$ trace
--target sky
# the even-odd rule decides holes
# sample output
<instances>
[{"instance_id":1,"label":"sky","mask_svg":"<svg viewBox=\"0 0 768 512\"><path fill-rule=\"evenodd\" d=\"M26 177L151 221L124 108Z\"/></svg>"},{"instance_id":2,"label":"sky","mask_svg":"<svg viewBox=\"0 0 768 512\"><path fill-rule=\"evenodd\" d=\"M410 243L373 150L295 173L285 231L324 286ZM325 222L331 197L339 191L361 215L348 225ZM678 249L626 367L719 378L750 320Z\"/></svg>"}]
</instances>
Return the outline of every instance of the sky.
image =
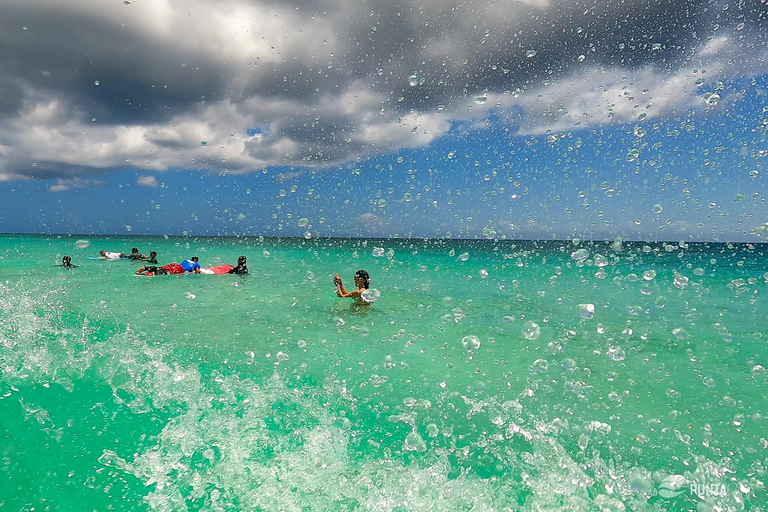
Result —
<instances>
[{"instance_id":1,"label":"sky","mask_svg":"<svg viewBox=\"0 0 768 512\"><path fill-rule=\"evenodd\" d=\"M319 0L315 1L177 0L4 0L0 28L0 233L356 237L722 241L764 241L768 233L765 166L768 153L768 26L765 5L758 1L609 0L604 2L523 0L487 2Z\"/></svg>"}]
</instances>

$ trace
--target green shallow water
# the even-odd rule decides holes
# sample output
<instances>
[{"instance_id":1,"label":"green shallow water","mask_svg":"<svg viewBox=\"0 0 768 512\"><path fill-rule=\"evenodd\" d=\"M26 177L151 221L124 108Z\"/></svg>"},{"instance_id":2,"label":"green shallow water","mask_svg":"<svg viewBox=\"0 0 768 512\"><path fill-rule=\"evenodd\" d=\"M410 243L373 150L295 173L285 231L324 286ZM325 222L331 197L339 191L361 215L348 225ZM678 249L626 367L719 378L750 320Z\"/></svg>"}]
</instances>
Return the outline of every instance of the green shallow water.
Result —
<instances>
[{"instance_id":1,"label":"green shallow water","mask_svg":"<svg viewBox=\"0 0 768 512\"><path fill-rule=\"evenodd\" d=\"M765 510L768 463L768 333L765 246L546 242L56 237L5 236L0 241L0 510ZM235 262L240 254L247 255L250 276L171 276L136 278L130 261L88 261L99 249L128 251L133 245L146 253L156 249L161 264L198 255L203 266ZM331 280L336 271L349 283L358 268L367 269L382 297L368 307L335 297ZM77 269L54 268L64 254L71 254ZM666 477L681 476L670 497Z\"/></svg>"}]
</instances>

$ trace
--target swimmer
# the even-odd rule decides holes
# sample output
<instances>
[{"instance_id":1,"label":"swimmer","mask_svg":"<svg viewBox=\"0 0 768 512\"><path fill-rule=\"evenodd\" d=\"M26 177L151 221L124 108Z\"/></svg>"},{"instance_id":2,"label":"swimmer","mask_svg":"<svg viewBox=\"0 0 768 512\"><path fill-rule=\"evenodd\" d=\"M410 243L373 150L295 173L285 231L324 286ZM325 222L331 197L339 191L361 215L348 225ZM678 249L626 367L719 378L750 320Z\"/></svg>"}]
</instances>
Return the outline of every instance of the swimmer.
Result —
<instances>
[{"instance_id":1,"label":"swimmer","mask_svg":"<svg viewBox=\"0 0 768 512\"><path fill-rule=\"evenodd\" d=\"M228 271L229 274L248 274L248 270L246 264L246 256L240 256L237 262L237 266Z\"/></svg>"},{"instance_id":2,"label":"swimmer","mask_svg":"<svg viewBox=\"0 0 768 512\"><path fill-rule=\"evenodd\" d=\"M79 267L71 263L71 258L69 255L65 255L62 259L62 264L57 266L60 266L69 269L75 268Z\"/></svg>"},{"instance_id":3,"label":"swimmer","mask_svg":"<svg viewBox=\"0 0 768 512\"><path fill-rule=\"evenodd\" d=\"M144 257L143 261L147 263L155 264L159 263L157 261L157 252L153 251L151 251L149 257L149 258Z\"/></svg>"},{"instance_id":4,"label":"swimmer","mask_svg":"<svg viewBox=\"0 0 768 512\"><path fill-rule=\"evenodd\" d=\"M189 272L200 273L200 268L199 259L197 256L193 256L190 260L184 260L181 264L185 272Z\"/></svg>"},{"instance_id":5,"label":"swimmer","mask_svg":"<svg viewBox=\"0 0 768 512\"><path fill-rule=\"evenodd\" d=\"M130 259L135 261L142 260L146 260L147 256L143 254L139 253L138 248L132 248L131 250L131 254L127 257Z\"/></svg>"},{"instance_id":6,"label":"swimmer","mask_svg":"<svg viewBox=\"0 0 768 512\"><path fill-rule=\"evenodd\" d=\"M354 298L359 300L363 300L362 293L369 289L370 281L370 277L366 270L358 270L354 275L354 284L359 289L348 292L344 286L340 277L336 274L333 281L335 286L337 287L336 291L337 297Z\"/></svg>"},{"instance_id":7,"label":"swimmer","mask_svg":"<svg viewBox=\"0 0 768 512\"><path fill-rule=\"evenodd\" d=\"M135 275L145 275L150 276L174 274L184 274L185 272L184 267L177 263L172 263L167 265L161 266L144 266L136 270Z\"/></svg>"}]
</instances>

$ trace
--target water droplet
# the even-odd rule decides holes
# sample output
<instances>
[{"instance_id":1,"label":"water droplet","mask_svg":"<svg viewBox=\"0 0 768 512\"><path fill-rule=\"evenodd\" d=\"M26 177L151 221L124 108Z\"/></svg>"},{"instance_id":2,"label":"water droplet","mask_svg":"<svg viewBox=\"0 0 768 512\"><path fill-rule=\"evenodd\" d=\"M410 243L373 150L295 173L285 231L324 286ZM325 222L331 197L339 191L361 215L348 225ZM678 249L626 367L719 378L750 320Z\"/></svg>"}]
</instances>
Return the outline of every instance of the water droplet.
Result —
<instances>
[{"instance_id":1,"label":"water droplet","mask_svg":"<svg viewBox=\"0 0 768 512\"><path fill-rule=\"evenodd\" d=\"M755 178L759 175L759 171L757 170L751 170L749 174L750 178Z\"/></svg>"},{"instance_id":2,"label":"water droplet","mask_svg":"<svg viewBox=\"0 0 768 512\"><path fill-rule=\"evenodd\" d=\"M406 437L403 449L406 451L426 452L426 444L418 433L414 432L410 432Z\"/></svg>"},{"instance_id":3,"label":"water droplet","mask_svg":"<svg viewBox=\"0 0 768 512\"><path fill-rule=\"evenodd\" d=\"M465 253L460 254L458 258L458 259L462 261L466 261L468 260L470 256L468 252L463 252Z\"/></svg>"},{"instance_id":4,"label":"water droplet","mask_svg":"<svg viewBox=\"0 0 768 512\"><path fill-rule=\"evenodd\" d=\"M479 273L480 273L481 277L485 279L486 278L488 277L488 271L485 269L481 269Z\"/></svg>"},{"instance_id":5,"label":"water droplet","mask_svg":"<svg viewBox=\"0 0 768 512\"><path fill-rule=\"evenodd\" d=\"M190 292L187 292L185 296L185 298L190 299L195 299L196 297L196 295Z\"/></svg>"},{"instance_id":6,"label":"water droplet","mask_svg":"<svg viewBox=\"0 0 768 512\"><path fill-rule=\"evenodd\" d=\"M536 50L531 50L533 49L526 51L526 56L527 58L531 58L535 57L537 53Z\"/></svg>"},{"instance_id":7,"label":"water droplet","mask_svg":"<svg viewBox=\"0 0 768 512\"><path fill-rule=\"evenodd\" d=\"M129 225L126 225L125 227L126 231L130 232L132 229L133 228Z\"/></svg>"},{"instance_id":8,"label":"water droplet","mask_svg":"<svg viewBox=\"0 0 768 512\"><path fill-rule=\"evenodd\" d=\"M578 62L582 62L586 59L585 55L581 54L578 58Z\"/></svg>"},{"instance_id":9,"label":"water droplet","mask_svg":"<svg viewBox=\"0 0 768 512\"><path fill-rule=\"evenodd\" d=\"M548 362L543 359L536 359L532 364L530 368L531 371L537 373L545 373L548 369Z\"/></svg>"},{"instance_id":10,"label":"water droplet","mask_svg":"<svg viewBox=\"0 0 768 512\"><path fill-rule=\"evenodd\" d=\"M680 328L674 328L672 332L674 336L678 339L684 339L688 338L688 334L687 333L684 329Z\"/></svg>"},{"instance_id":11,"label":"water droplet","mask_svg":"<svg viewBox=\"0 0 768 512\"><path fill-rule=\"evenodd\" d=\"M308 240L310 240L312 237L312 235L310 231L306 231L303 235L304 238Z\"/></svg>"},{"instance_id":12,"label":"water droplet","mask_svg":"<svg viewBox=\"0 0 768 512\"><path fill-rule=\"evenodd\" d=\"M475 102L480 105L486 104L487 102L487 96L485 95L480 95L475 98Z\"/></svg>"},{"instance_id":13,"label":"water droplet","mask_svg":"<svg viewBox=\"0 0 768 512\"><path fill-rule=\"evenodd\" d=\"M306 227L309 223L309 219L305 217L303 217L298 220L298 226L301 227Z\"/></svg>"},{"instance_id":14,"label":"water droplet","mask_svg":"<svg viewBox=\"0 0 768 512\"><path fill-rule=\"evenodd\" d=\"M204 147L205 146L207 146L207 141L203 140L200 143L200 145Z\"/></svg>"},{"instance_id":15,"label":"water droplet","mask_svg":"<svg viewBox=\"0 0 768 512\"><path fill-rule=\"evenodd\" d=\"M523 336L528 340L534 340L538 339L541 333L541 329L539 325L533 321L529 321L524 324L522 331Z\"/></svg>"},{"instance_id":16,"label":"water droplet","mask_svg":"<svg viewBox=\"0 0 768 512\"><path fill-rule=\"evenodd\" d=\"M589 258L589 251L586 249L582 248L577 250L571 254L571 258L579 262L584 261Z\"/></svg>"},{"instance_id":17,"label":"water droplet","mask_svg":"<svg viewBox=\"0 0 768 512\"><path fill-rule=\"evenodd\" d=\"M638 159L640 152L638 149L634 148L634 149L629 150L626 156L626 161L628 162L632 162Z\"/></svg>"},{"instance_id":18,"label":"water droplet","mask_svg":"<svg viewBox=\"0 0 768 512\"><path fill-rule=\"evenodd\" d=\"M625 351L621 348L617 346L614 346L609 348L606 354L611 360L618 361L623 361L625 358Z\"/></svg>"},{"instance_id":19,"label":"water droplet","mask_svg":"<svg viewBox=\"0 0 768 512\"><path fill-rule=\"evenodd\" d=\"M588 319L592 319L594 316L595 308L594 304L579 304L578 307L581 317Z\"/></svg>"},{"instance_id":20,"label":"water droplet","mask_svg":"<svg viewBox=\"0 0 768 512\"><path fill-rule=\"evenodd\" d=\"M705 98L705 102L709 105L712 106L716 105L719 101L720 100L720 96L718 94L714 93Z\"/></svg>"},{"instance_id":21,"label":"water droplet","mask_svg":"<svg viewBox=\"0 0 768 512\"><path fill-rule=\"evenodd\" d=\"M384 256L384 253L385 251L383 247L374 247L372 251L372 256L376 257L380 257Z\"/></svg>"},{"instance_id":22,"label":"water droplet","mask_svg":"<svg viewBox=\"0 0 768 512\"><path fill-rule=\"evenodd\" d=\"M643 127L639 126L635 126L634 131L635 132L633 132L635 136L640 138L644 136L646 134L646 130Z\"/></svg>"},{"instance_id":23,"label":"water droplet","mask_svg":"<svg viewBox=\"0 0 768 512\"><path fill-rule=\"evenodd\" d=\"M77 240L76 243L76 247L78 247L80 249L84 249L88 247L89 247L90 243L88 240Z\"/></svg>"},{"instance_id":24,"label":"water droplet","mask_svg":"<svg viewBox=\"0 0 768 512\"><path fill-rule=\"evenodd\" d=\"M706 386L710 388L714 388L716 385L716 383L712 377L705 377L702 381L702 383Z\"/></svg>"},{"instance_id":25,"label":"water droplet","mask_svg":"<svg viewBox=\"0 0 768 512\"><path fill-rule=\"evenodd\" d=\"M652 270L648 270L643 273L643 278L647 281L653 280L656 276L657 274L655 270L651 269Z\"/></svg>"},{"instance_id":26,"label":"water droplet","mask_svg":"<svg viewBox=\"0 0 768 512\"><path fill-rule=\"evenodd\" d=\"M695 81L695 85L698 87L704 84L705 80L703 78L699 78Z\"/></svg>"},{"instance_id":27,"label":"water droplet","mask_svg":"<svg viewBox=\"0 0 768 512\"><path fill-rule=\"evenodd\" d=\"M408 85L412 87L419 85L419 80L417 76L418 75L410 75L408 78Z\"/></svg>"},{"instance_id":28,"label":"water droplet","mask_svg":"<svg viewBox=\"0 0 768 512\"><path fill-rule=\"evenodd\" d=\"M381 294L379 290L374 288L370 288L361 293L361 297L365 302L370 303L374 302L380 298Z\"/></svg>"},{"instance_id":29,"label":"water droplet","mask_svg":"<svg viewBox=\"0 0 768 512\"><path fill-rule=\"evenodd\" d=\"M479 349L481 345L481 340L477 336L473 335L468 335L461 340L464 347L467 351L471 351Z\"/></svg>"},{"instance_id":30,"label":"water droplet","mask_svg":"<svg viewBox=\"0 0 768 512\"><path fill-rule=\"evenodd\" d=\"M663 211L663 207L659 204L655 204L653 207L653 213L658 215L659 214Z\"/></svg>"}]
</instances>

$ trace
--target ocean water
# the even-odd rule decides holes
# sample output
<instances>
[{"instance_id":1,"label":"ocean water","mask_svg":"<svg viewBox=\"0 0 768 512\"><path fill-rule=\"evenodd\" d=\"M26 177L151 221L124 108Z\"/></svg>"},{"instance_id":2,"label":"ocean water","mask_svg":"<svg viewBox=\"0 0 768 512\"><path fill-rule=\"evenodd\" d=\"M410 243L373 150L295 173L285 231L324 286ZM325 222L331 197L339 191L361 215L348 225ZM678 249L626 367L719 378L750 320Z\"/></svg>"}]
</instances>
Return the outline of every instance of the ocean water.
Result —
<instances>
[{"instance_id":1,"label":"ocean water","mask_svg":"<svg viewBox=\"0 0 768 512\"><path fill-rule=\"evenodd\" d=\"M738 244L535 242L217 238L3 236L0 249L0 510L279 510L312 511L335 510L613 510L766 510L768 506L768 330L766 246ZM235 262L239 255L247 255L250 275L134 277L131 261L89 261L100 249L129 251L133 245L145 253L156 250L161 264L199 255L202 266ZM331 278L337 271L349 286L357 269L367 269L381 298L368 306L335 297ZM71 255L77 269L55 267L65 253Z\"/></svg>"}]
</instances>

